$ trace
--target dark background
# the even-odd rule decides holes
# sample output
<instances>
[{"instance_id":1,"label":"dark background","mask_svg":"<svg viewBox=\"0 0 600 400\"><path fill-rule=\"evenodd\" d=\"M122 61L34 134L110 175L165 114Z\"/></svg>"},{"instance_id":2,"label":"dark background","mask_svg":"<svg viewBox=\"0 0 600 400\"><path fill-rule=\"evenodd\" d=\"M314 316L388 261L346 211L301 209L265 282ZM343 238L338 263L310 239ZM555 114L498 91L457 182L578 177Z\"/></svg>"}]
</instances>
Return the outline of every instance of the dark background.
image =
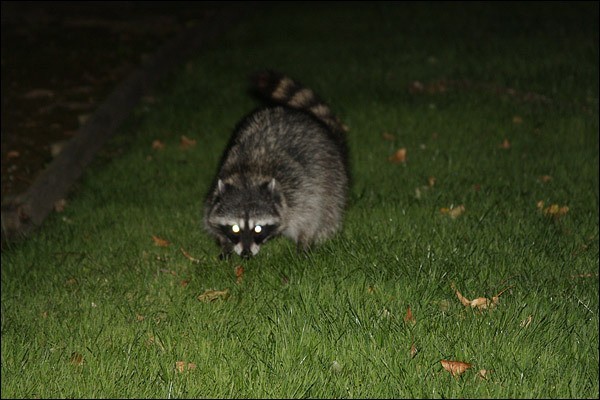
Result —
<instances>
[{"instance_id":1,"label":"dark background","mask_svg":"<svg viewBox=\"0 0 600 400\"><path fill-rule=\"evenodd\" d=\"M41 170L52 160L53 154L66 140L70 139L85 120L115 87L163 44L190 25L200 24L213 16L218 2L135 1L85 2L47 2L1 1L1 192L3 203L26 190Z\"/></svg>"}]
</instances>

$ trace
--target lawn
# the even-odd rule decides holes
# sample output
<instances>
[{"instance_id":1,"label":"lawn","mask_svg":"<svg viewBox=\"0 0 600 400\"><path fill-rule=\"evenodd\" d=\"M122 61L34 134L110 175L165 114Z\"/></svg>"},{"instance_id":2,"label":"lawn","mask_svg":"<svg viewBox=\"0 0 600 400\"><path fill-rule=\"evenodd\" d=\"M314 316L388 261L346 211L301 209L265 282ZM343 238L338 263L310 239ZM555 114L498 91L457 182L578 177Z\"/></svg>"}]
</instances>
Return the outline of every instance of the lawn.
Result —
<instances>
[{"instance_id":1,"label":"lawn","mask_svg":"<svg viewBox=\"0 0 600 400\"><path fill-rule=\"evenodd\" d=\"M144 397L359 398L423 397L597 398L599 394L598 3L434 3L272 4L253 13L166 79L138 108L73 191L63 212L55 212L29 240L2 250L1 379L2 398L43 397ZM219 247L201 230L202 204L229 135L238 120L261 103L248 94L248 74L265 66L286 73L314 89L348 126L353 182L343 232L307 255L297 253L294 244L283 238L269 242L253 260L218 260ZM453 374L444 368L446 360L468 369Z\"/></svg>"}]
</instances>

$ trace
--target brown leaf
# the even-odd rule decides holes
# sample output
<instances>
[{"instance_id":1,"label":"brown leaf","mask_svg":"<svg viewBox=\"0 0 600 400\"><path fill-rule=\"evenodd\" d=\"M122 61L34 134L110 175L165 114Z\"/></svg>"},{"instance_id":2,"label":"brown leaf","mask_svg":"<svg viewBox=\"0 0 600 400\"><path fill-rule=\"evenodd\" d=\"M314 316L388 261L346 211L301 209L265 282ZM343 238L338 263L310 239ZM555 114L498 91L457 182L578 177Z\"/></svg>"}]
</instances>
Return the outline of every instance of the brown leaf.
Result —
<instances>
[{"instance_id":1,"label":"brown leaf","mask_svg":"<svg viewBox=\"0 0 600 400\"><path fill-rule=\"evenodd\" d=\"M400 163L405 163L407 160L407 152L406 148L399 148L392 156L388 157L388 160L393 163L399 164Z\"/></svg>"},{"instance_id":2,"label":"brown leaf","mask_svg":"<svg viewBox=\"0 0 600 400\"><path fill-rule=\"evenodd\" d=\"M548 175L543 175L538 178L542 183L547 183L551 181L553 179L552 176Z\"/></svg>"},{"instance_id":3,"label":"brown leaf","mask_svg":"<svg viewBox=\"0 0 600 400\"><path fill-rule=\"evenodd\" d=\"M532 315L529 315L529 316L522 321L521 320L520 326L523 328L527 328L531 323L533 318Z\"/></svg>"},{"instance_id":4,"label":"brown leaf","mask_svg":"<svg viewBox=\"0 0 600 400\"><path fill-rule=\"evenodd\" d=\"M152 148L155 150L161 150L165 148L165 143L160 140L157 139L152 142Z\"/></svg>"},{"instance_id":5,"label":"brown leaf","mask_svg":"<svg viewBox=\"0 0 600 400\"><path fill-rule=\"evenodd\" d=\"M523 122L523 118L517 115L515 115L514 117L513 115L512 122L515 124L521 124Z\"/></svg>"},{"instance_id":6,"label":"brown leaf","mask_svg":"<svg viewBox=\"0 0 600 400\"><path fill-rule=\"evenodd\" d=\"M191 256L190 254L181 247L180 246L180 251L181 251L183 255L191 261L195 263L200 263L200 260Z\"/></svg>"},{"instance_id":7,"label":"brown leaf","mask_svg":"<svg viewBox=\"0 0 600 400\"><path fill-rule=\"evenodd\" d=\"M504 291L508 290L511 286L505 289L500 292L490 300L484 297L480 297L473 300L469 300L460 293L452 281L451 287L455 292L457 297L464 306L474 308L481 310L495 307L499 302L499 297Z\"/></svg>"},{"instance_id":8,"label":"brown leaf","mask_svg":"<svg viewBox=\"0 0 600 400\"><path fill-rule=\"evenodd\" d=\"M410 349L410 357L413 358L417 355L418 351L414 342L413 342Z\"/></svg>"},{"instance_id":9,"label":"brown leaf","mask_svg":"<svg viewBox=\"0 0 600 400\"><path fill-rule=\"evenodd\" d=\"M242 281L243 276L244 272L244 267L241 265L239 265L235 267L235 274L237 279L236 280L236 284L240 284Z\"/></svg>"},{"instance_id":10,"label":"brown leaf","mask_svg":"<svg viewBox=\"0 0 600 400\"><path fill-rule=\"evenodd\" d=\"M202 294L198 296L198 300L204 302L211 302L220 299L226 300L229 296L229 289L225 289L223 290L207 290Z\"/></svg>"},{"instance_id":11,"label":"brown leaf","mask_svg":"<svg viewBox=\"0 0 600 400\"><path fill-rule=\"evenodd\" d=\"M170 245L170 242L167 240L161 238L154 235L152 235L152 238L156 246L162 247L166 247Z\"/></svg>"},{"instance_id":12,"label":"brown leaf","mask_svg":"<svg viewBox=\"0 0 600 400\"><path fill-rule=\"evenodd\" d=\"M20 156L20 152L15 150L12 150L7 152L6 157L8 159L19 158Z\"/></svg>"},{"instance_id":13,"label":"brown leaf","mask_svg":"<svg viewBox=\"0 0 600 400\"><path fill-rule=\"evenodd\" d=\"M404 321L408 323L415 324L416 322L416 320L412 313L410 306L408 306L405 317L404 316Z\"/></svg>"},{"instance_id":14,"label":"brown leaf","mask_svg":"<svg viewBox=\"0 0 600 400\"><path fill-rule=\"evenodd\" d=\"M483 380L487 380L489 378L489 374L494 371L490 370L488 370L482 369L478 371L478 377Z\"/></svg>"},{"instance_id":15,"label":"brown leaf","mask_svg":"<svg viewBox=\"0 0 600 400\"><path fill-rule=\"evenodd\" d=\"M67 203L68 202L64 199L58 199L54 204L54 210L59 213L64 211L66 207Z\"/></svg>"},{"instance_id":16,"label":"brown leaf","mask_svg":"<svg viewBox=\"0 0 600 400\"><path fill-rule=\"evenodd\" d=\"M182 373L186 371L187 370L189 371L194 369L197 367L195 363L188 362L182 361L176 361L175 366L175 368L178 373Z\"/></svg>"},{"instance_id":17,"label":"brown leaf","mask_svg":"<svg viewBox=\"0 0 600 400\"><path fill-rule=\"evenodd\" d=\"M180 148L184 150L188 149L195 146L197 142L196 140L192 139L189 138L184 135L182 135L180 141Z\"/></svg>"},{"instance_id":18,"label":"brown leaf","mask_svg":"<svg viewBox=\"0 0 600 400\"><path fill-rule=\"evenodd\" d=\"M436 182L436 178L433 176L429 176L428 179L428 183L429 187L433 187L434 186Z\"/></svg>"},{"instance_id":19,"label":"brown leaf","mask_svg":"<svg viewBox=\"0 0 600 400\"><path fill-rule=\"evenodd\" d=\"M440 362L444 369L451 373L454 377L461 375L462 373L472 366L471 364L459 361L455 361L441 360Z\"/></svg>"},{"instance_id":20,"label":"brown leaf","mask_svg":"<svg viewBox=\"0 0 600 400\"><path fill-rule=\"evenodd\" d=\"M70 360L71 364L76 365L74 366L79 366L83 365L85 361L83 355L77 352L73 352L71 355Z\"/></svg>"},{"instance_id":21,"label":"brown leaf","mask_svg":"<svg viewBox=\"0 0 600 400\"><path fill-rule=\"evenodd\" d=\"M391 134L387 132L385 132L382 134L382 138L387 141L394 141L396 139L395 135Z\"/></svg>"},{"instance_id":22,"label":"brown leaf","mask_svg":"<svg viewBox=\"0 0 600 400\"><path fill-rule=\"evenodd\" d=\"M541 211L544 216L551 218L557 219L567 214L569 210L569 207L565 205L560 207L558 204L552 204L546 207L544 201L541 200L536 203L537 208Z\"/></svg>"},{"instance_id":23,"label":"brown leaf","mask_svg":"<svg viewBox=\"0 0 600 400\"><path fill-rule=\"evenodd\" d=\"M455 207L453 206L449 207L451 208L445 208L447 207L440 208L440 213L445 214L449 215L452 219L456 219L464 213L466 209L464 205L460 205Z\"/></svg>"},{"instance_id":24,"label":"brown leaf","mask_svg":"<svg viewBox=\"0 0 600 400\"><path fill-rule=\"evenodd\" d=\"M28 99L32 99L49 98L54 97L55 94L54 91L46 89L34 89L27 92L23 95L23 98Z\"/></svg>"},{"instance_id":25,"label":"brown leaf","mask_svg":"<svg viewBox=\"0 0 600 400\"><path fill-rule=\"evenodd\" d=\"M507 150L511 148L511 144L509 140L505 138L502 143L501 143L499 147L502 149L503 149Z\"/></svg>"}]
</instances>

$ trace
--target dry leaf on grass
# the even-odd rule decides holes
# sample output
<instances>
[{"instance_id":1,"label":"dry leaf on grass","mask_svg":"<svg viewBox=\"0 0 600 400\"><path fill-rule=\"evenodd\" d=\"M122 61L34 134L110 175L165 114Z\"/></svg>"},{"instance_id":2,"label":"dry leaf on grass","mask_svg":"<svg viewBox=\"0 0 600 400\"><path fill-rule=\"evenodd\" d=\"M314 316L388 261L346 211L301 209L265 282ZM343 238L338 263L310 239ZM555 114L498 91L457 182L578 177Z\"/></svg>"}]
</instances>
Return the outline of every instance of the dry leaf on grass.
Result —
<instances>
[{"instance_id":1,"label":"dry leaf on grass","mask_svg":"<svg viewBox=\"0 0 600 400\"><path fill-rule=\"evenodd\" d=\"M161 150L165 148L165 143L160 140L157 139L152 142L152 148L155 150Z\"/></svg>"},{"instance_id":2,"label":"dry leaf on grass","mask_svg":"<svg viewBox=\"0 0 600 400\"><path fill-rule=\"evenodd\" d=\"M466 210L466 209L464 205L460 205L455 207L453 206L449 207L451 208L445 208L447 207L440 208L440 212L443 214L448 215L453 219L455 219L462 215Z\"/></svg>"},{"instance_id":3,"label":"dry leaf on grass","mask_svg":"<svg viewBox=\"0 0 600 400\"><path fill-rule=\"evenodd\" d=\"M153 239L155 245L161 247L166 247L170 245L170 241L166 240L154 235L152 235L152 239Z\"/></svg>"},{"instance_id":4,"label":"dry leaf on grass","mask_svg":"<svg viewBox=\"0 0 600 400\"><path fill-rule=\"evenodd\" d=\"M515 115L514 117L513 115L512 122L515 124L521 124L523 122L523 118L517 115Z\"/></svg>"},{"instance_id":5,"label":"dry leaf on grass","mask_svg":"<svg viewBox=\"0 0 600 400\"><path fill-rule=\"evenodd\" d=\"M200 260L191 256L188 252L181 247L180 246L180 251L181 251L183 255L191 261L195 263L200 263Z\"/></svg>"},{"instance_id":6,"label":"dry leaf on grass","mask_svg":"<svg viewBox=\"0 0 600 400\"><path fill-rule=\"evenodd\" d=\"M417 355L418 351L418 350L414 342L413 340L413 342L410 349L410 357L413 358Z\"/></svg>"},{"instance_id":7,"label":"dry leaf on grass","mask_svg":"<svg viewBox=\"0 0 600 400\"><path fill-rule=\"evenodd\" d=\"M429 187L433 187L434 186L436 182L436 178L433 176L429 176L428 179L428 185Z\"/></svg>"},{"instance_id":8,"label":"dry leaf on grass","mask_svg":"<svg viewBox=\"0 0 600 400\"><path fill-rule=\"evenodd\" d=\"M19 151L13 150L7 152L6 157L8 159L19 158L20 156L20 155Z\"/></svg>"},{"instance_id":9,"label":"dry leaf on grass","mask_svg":"<svg viewBox=\"0 0 600 400\"><path fill-rule=\"evenodd\" d=\"M545 207L545 202L541 200L536 203L537 208L541 211L544 216L551 218L557 219L567 214L569 210L569 207L565 205L560 207L558 204L552 204L549 206Z\"/></svg>"},{"instance_id":10,"label":"dry leaf on grass","mask_svg":"<svg viewBox=\"0 0 600 400\"><path fill-rule=\"evenodd\" d=\"M387 141L394 141L396 139L395 135L391 134L387 132L385 132L382 134L382 138Z\"/></svg>"},{"instance_id":11,"label":"dry leaf on grass","mask_svg":"<svg viewBox=\"0 0 600 400\"><path fill-rule=\"evenodd\" d=\"M472 366L471 364L459 361L440 360L442 361L440 361L444 369L452 374L452 376L456 377L460 375Z\"/></svg>"},{"instance_id":12,"label":"dry leaf on grass","mask_svg":"<svg viewBox=\"0 0 600 400\"><path fill-rule=\"evenodd\" d=\"M476 308L481 310L495 307L499 302L499 297L502 293L508 289L508 287L500 292L490 300L484 297L480 297L473 300L469 300L460 293L453 282L451 284L451 288L455 291L456 295L462 304L466 307Z\"/></svg>"},{"instance_id":13,"label":"dry leaf on grass","mask_svg":"<svg viewBox=\"0 0 600 400\"><path fill-rule=\"evenodd\" d=\"M67 205L67 202L65 198L57 200L54 204L54 210L59 213L64 212L65 209Z\"/></svg>"},{"instance_id":14,"label":"dry leaf on grass","mask_svg":"<svg viewBox=\"0 0 600 400\"><path fill-rule=\"evenodd\" d=\"M204 302L211 302L220 299L226 300L229 296L229 289L225 289L223 290L207 290L202 294L198 296L198 300Z\"/></svg>"},{"instance_id":15,"label":"dry leaf on grass","mask_svg":"<svg viewBox=\"0 0 600 400\"><path fill-rule=\"evenodd\" d=\"M511 144L509 140L505 138L501 144L498 146L502 149L503 149L507 150L511 148Z\"/></svg>"},{"instance_id":16,"label":"dry leaf on grass","mask_svg":"<svg viewBox=\"0 0 600 400\"><path fill-rule=\"evenodd\" d=\"M244 272L244 267L241 265L239 265L235 267L234 272L235 270L236 280L236 284L241 284Z\"/></svg>"},{"instance_id":17,"label":"dry leaf on grass","mask_svg":"<svg viewBox=\"0 0 600 400\"><path fill-rule=\"evenodd\" d=\"M411 310L410 305L407 309L404 319L404 320L406 323L415 324L416 322L416 320Z\"/></svg>"},{"instance_id":18,"label":"dry leaf on grass","mask_svg":"<svg viewBox=\"0 0 600 400\"><path fill-rule=\"evenodd\" d=\"M407 159L407 149L405 148L399 148L392 156L388 157L388 160L393 163L399 164L402 163L406 163Z\"/></svg>"},{"instance_id":19,"label":"dry leaf on grass","mask_svg":"<svg viewBox=\"0 0 600 400\"><path fill-rule=\"evenodd\" d=\"M489 374L494 371L492 370L488 370L482 369L478 371L478 377L483 380L487 380L489 378Z\"/></svg>"},{"instance_id":20,"label":"dry leaf on grass","mask_svg":"<svg viewBox=\"0 0 600 400\"><path fill-rule=\"evenodd\" d=\"M180 144L180 148L184 150L188 149L195 146L197 142L196 140L192 139L189 138L184 135L181 136Z\"/></svg>"},{"instance_id":21,"label":"dry leaf on grass","mask_svg":"<svg viewBox=\"0 0 600 400\"><path fill-rule=\"evenodd\" d=\"M176 361L175 366L175 368L178 373L182 373L186 371L187 370L192 370L196 368L196 364L194 363L182 361Z\"/></svg>"},{"instance_id":22,"label":"dry leaf on grass","mask_svg":"<svg viewBox=\"0 0 600 400\"><path fill-rule=\"evenodd\" d=\"M520 326L524 328L527 328L531 323L533 318L532 315L529 315L529 316L522 321L521 320Z\"/></svg>"},{"instance_id":23,"label":"dry leaf on grass","mask_svg":"<svg viewBox=\"0 0 600 400\"><path fill-rule=\"evenodd\" d=\"M83 355L77 352L73 352L71 355L70 359L70 363L76 366L80 366L84 364L85 361Z\"/></svg>"},{"instance_id":24,"label":"dry leaf on grass","mask_svg":"<svg viewBox=\"0 0 600 400\"><path fill-rule=\"evenodd\" d=\"M548 175L542 175L537 179L543 183L547 183L551 181L553 179L552 176Z\"/></svg>"}]
</instances>

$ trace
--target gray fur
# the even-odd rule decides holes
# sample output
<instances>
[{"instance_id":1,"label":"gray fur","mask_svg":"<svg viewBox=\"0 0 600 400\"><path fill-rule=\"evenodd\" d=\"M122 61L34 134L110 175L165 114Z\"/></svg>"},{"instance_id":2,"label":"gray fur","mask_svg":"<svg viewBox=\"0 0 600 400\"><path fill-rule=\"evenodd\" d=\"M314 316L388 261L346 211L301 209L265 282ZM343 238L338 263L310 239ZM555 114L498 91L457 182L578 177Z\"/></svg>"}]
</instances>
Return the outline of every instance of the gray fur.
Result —
<instances>
[{"instance_id":1,"label":"gray fur","mask_svg":"<svg viewBox=\"0 0 600 400\"><path fill-rule=\"evenodd\" d=\"M276 104L253 112L239 123L222 158L217 175L205 202L204 227L220 243L223 256L233 251L242 256L254 255L269 238L279 235L288 237L304 250L331 237L341 228L349 183L349 176L344 127L331 112L328 106L316 97L312 90L305 88L287 77L273 72L262 72L255 77L255 87L262 96Z\"/></svg>"}]
</instances>

